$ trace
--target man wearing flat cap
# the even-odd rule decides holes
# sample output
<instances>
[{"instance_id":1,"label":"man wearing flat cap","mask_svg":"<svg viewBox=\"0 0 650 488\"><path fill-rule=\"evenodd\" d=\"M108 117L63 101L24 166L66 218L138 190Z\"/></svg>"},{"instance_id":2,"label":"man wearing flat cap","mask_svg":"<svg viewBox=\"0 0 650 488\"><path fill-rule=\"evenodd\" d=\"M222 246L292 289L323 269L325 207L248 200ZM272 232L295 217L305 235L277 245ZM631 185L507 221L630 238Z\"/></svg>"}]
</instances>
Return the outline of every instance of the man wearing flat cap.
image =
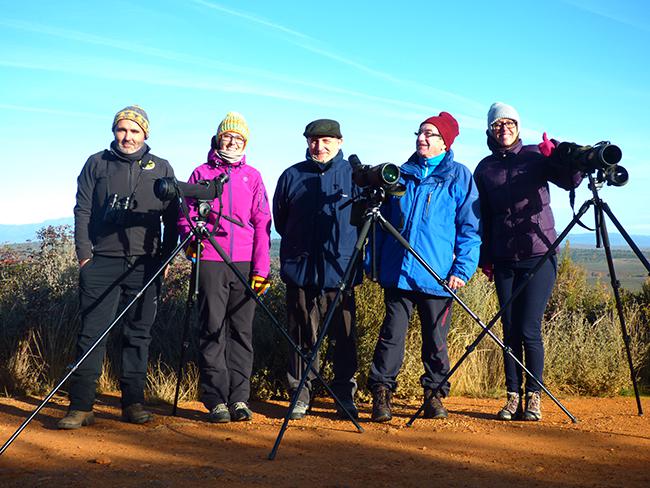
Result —
<instances>
[{"instance_id":1,"label":"man wearing flat cap","mask_svg":"<svg viewBox=\"0 0 650 488\"><path fill-rule=\"evenodd\" d=\"M451 147L459 132L457 121L447 111L423 120L416 133L416 152L401 167L402 182L407 189L401 199L391 195L382 208L382 213L440 277L446 280L450 289L457 290L464 286L476 270L481 242L478 231L479 217L478 193L470 171L463 165L455 161ZM373 393L372 421L385 422L392 418L391 397L397 386L397 377L404 358L405 342L409 319L416 307L421 321L422 347L421 355L424 371L420 379L424 392L424 418L446 419L448 413L441 400L448 395L450 386L447 381L438 388L450 369L447 345L447 336L451 319L452 297L395 238L382 230L376 233L375 249L377 253L378 279L384 290L386 313L375 350L367 384Z\"/></svg>"},{"instance_id":2,"label":"man wearing flat cap","mask_svg":"<svg viewBox=\"0 0 650 488\"><path fill-rule=\"evenodd\" d=\"M351 209L350 200L361 192L352 181L352 168L340 149L343 142L339 122L328 119L319 119L308 124L303 134L307 140L306 160L289 167L279 178L273 201L273 216L276 228L281 237L280 257L281 277L286 284L288 330L295 342L304 350L312 350L316 342L320 325L330 307L336 308L328 330L330 342L333 346L332 363L335 374L331 388L350 414L358 415L354 402L357 362L354 286L361 282L362 273L356 272L350 287L344 292L339 303L333 301L351 257L358 235L357 228L350 223ZM311 371L290 418L296 420L302 419L307 413L311 397L312 381L315 375ZM292 352L287 375L290 393L294 394L299 384L304 365L299 355ZM318 369L318 357L313 365Z\"/></svg>"},{"instance_id":3,"label":"man wearing flat cap","mask_svg":"<svg viewBox=\"0 0 650 488\"><path fill-rule=\"evenodd\" d=\"M132 301L161 266L162 261L174 250L177 240L176 218L179 210L174 202L163 202L154 196L155 179L174 176L169 162L153 155L145 141L149 135L149 118L141 107L134 105L120 110L113 119L112 130L114 138L109 148L89 157L79 176L75 209L75 245L80 268L79 278L81 327L77 342L77 359L81 358L114 320L125 304ZM143 407L151 325L155 319L160 280L148 287L126 314L121 329L122 340L120 374L123 420L138 424L149 422L154 416ZM70 403L67 415L57 423L60 429L75 429L94 423L93 409L97 380L101 372L107 338L104 338L71 376L68 387ZM164 225L164 236L161 243L161 219Z\"/></svg>"}]
</instances>

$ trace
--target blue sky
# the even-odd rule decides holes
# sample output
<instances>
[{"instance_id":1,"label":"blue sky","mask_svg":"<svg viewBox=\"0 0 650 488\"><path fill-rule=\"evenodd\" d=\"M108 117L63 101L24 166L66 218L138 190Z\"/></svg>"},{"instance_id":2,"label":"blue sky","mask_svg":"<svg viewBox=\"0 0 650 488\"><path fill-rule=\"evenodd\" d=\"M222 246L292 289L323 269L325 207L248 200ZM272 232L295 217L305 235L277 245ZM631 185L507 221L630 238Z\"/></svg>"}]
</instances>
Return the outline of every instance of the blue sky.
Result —
<instances>
[{"instance_id":1,"label":"blue sky","mask_svg":"<svg viewBox=\"0 0 650 488\"><path fill-rule=\"evenodd\" d=\"M304 126L313 119L327 117L341 121L345 154L356 153L364 163L403 162L413 151L418 122L445 109L460 121L460 134L453 146L456 159L472 169L488 153L485 143L486 113L491 102L501 101L514 105L521 114L524 143L538 143L544 130L557 139L589 144L608 139L623 149L623 164L630 173L630 182L623 188L607 187L600 192L629 233L650 234L650 181L649 162L650 109L650 7L644 1L449 2L345 2L334 0L325 3L244 1L162 0L131 2L0 2L0 160L3 172L0 195L0 224L32 223L72 215L77 176L87 157L109 145L114 112L129 104L141 104L150 116L152 152L170 160L179 178L186 179L194 167L205 161L211 135L227 111L239 111L247 118L251 132L247 152L250 163L261 171L270 196L282 169L305 158ZM558 229L571 219L567 192L557 189L552 194ZM583 183L576 198L577 207L590 195Z\"/></svg>"}]
</instances>

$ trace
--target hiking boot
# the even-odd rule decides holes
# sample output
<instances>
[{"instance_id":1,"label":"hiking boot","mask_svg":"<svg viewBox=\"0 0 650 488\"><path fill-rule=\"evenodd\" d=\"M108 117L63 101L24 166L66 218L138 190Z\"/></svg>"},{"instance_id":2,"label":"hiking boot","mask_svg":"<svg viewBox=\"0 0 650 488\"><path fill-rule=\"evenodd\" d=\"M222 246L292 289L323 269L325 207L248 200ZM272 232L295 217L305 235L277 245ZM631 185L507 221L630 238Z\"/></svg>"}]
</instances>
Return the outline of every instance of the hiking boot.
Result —
<instances>
[{"instance_id":1,"label":"hiking boot","mask_svg":"<svg viewBox=\"0 0 650 488\"><path fill-rule=\"evenodd\" d=\"M526 405L523 416L524 420L529 421L537 421L541 420L542 416L541 411L541 392L538 391L534 392L526 392Z\"/></svg>"},{"instance_id":2,"label":"hiking boot","mask_svg":"<svg viewBox=\"0 0 650 488\"><path fill-rule=\"evenodd\" d=\"M231 407L231 419L234 421L250 421L253 417L253 413L245 402L235 402Z\"/></svg>"},{"instance_id":3,"label":"hiking boot","mask_svg":"<svg viewBox=\"0 0 650 488\"><path fill-rule=\"evenodd\" d=\"M443 419L448 417L448 412L440 400L444 397L439 391L435 395L432 389L425 389L424 394L424 410L423 417L427 419Z\"/></svg>"},{"instance_id":4,"label":"hiking boot","mask_svg":"<svg viewBox=\"0 0 650 488\"><path fill-rule=\"evenodd\" d=\"M392 418L392 404L391 406L392 391L387 387L383 385L380 385L373 389L373 403L371 420L375 422L389 422Z\"/></svg>"},{"instance_id":5,"label":"hiking boot","mask_svg":"<svg viewBox=\"0 0 650 488\"><path fill-rule=\"evenodd\" d=\"M209 422L216 423L226 423L230 422L231 418L229 410L225 403L221 403L217 405L208 413L207 418Z\"/></svg>"},{"instance_id":6,"label":"hiking boot","mask_svg":"<svg viewBox=\"0 0 650 488\"><path fill-rule=\"evenodd\" d=\"M357 408L352 398L348 398L344 399L339 398L341 405L336 404L337 416L341 419L350 419L346 413L341 406L343 406L355 420L359 418L359 413Z\"/></svg>"},{"instance_id":7,"label":"hiking boot","mask_svg":"<svg viewBox=\"0 0 650 488\"><path fill-rule=\"evenodd\" d=\"M296 403L290 415L290 420L300 420L304 418L307 414L308 408L308 404L299 400Z\"/></svg>"},{"instance_id":8,"label":"hiking boot","mask_svg":"<svg viewBox=\"0 0 650 488\"><path fill-rule=\"evenodd\" d=\"M135 424L144 424L153 420L154 416L150 411L145 410L141 403L135 403L123 408L122 413L122 419L127 422Z\"/></svg>"},{"instance_id":9,"label":"hiking boot","mask_svg":"<svg viewBox=\"0 0 650 488\"><path fill-rule=\"evenodd\" d=\"M80 428L80 427L94 424L95 420L93 411L68 410L66 416L59 420L57 424L58 429L67 430L72 430Z\"/></svg>"},{"instance_id":10,"label":"hiking boot","mask_svg":"<svg viewBox=\"0 0 650 488\"><path fill-rule=\"evenodd\" d=\"M503 408L499 411L497 415L498 419L507 421L512 420L518 420L522 418L523 412L522 403L522 399L518 392L507 392L507 399L506 403Z\"/></svg>"}]
</instances>

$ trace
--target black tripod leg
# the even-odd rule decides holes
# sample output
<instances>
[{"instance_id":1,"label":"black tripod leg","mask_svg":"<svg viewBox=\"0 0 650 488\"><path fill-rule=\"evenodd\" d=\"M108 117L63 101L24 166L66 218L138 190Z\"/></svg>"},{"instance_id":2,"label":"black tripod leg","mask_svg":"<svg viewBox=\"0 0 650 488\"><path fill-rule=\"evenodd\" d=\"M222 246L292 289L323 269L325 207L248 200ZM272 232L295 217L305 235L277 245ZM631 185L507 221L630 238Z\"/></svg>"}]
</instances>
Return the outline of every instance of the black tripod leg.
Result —
<instances>
[{"instance_id":1,"label":"black tripod leg","mask_svg":"<svg viewBox=\"0 0 650 488\"><path fill-rule=\"evenodd\" d=\"M307 379L307 372L313 369L313 363L316 356L315 352L319 351L333 317L334 313L344 291L347 287L353 277L353 272L367 236L371 225L373 221L373 214L368 213L365 219L352 255L345 272L334 299L328 310L317 339L306 365L301 376L300 382L294 393L290 406L285 416L284 420L273 447L268 457L272 461L275 457L278 449L288 425L292 411L296 404L300 393ZM338 400L331 390L329 390L335 399L337 403L345 412L355 425L360 433L364 431L357 421ZM322 378L318 378L323 382Z\"/></svg>"},{"instance_id":2,"label":"black tripod leg","mask_svg":"<svg viewBox=\"0 0 650 488\"><path fill-rule=\"evenodd\" d=\"M622 336L625 347L627 359L636 400L638 412L639 416L643 415L643 411L631 354L630 347L630 337L627 330L622 302L620 294L620 283L617 278L612 256L609 238L603 213L606 204L600 200L597 206L600 212L600 227L599 227L607 262L618 315L622 332ZM607 214L615 223L622 235L624 231L613 217L611 211L607 208Z\"/></svg>"},{"instance_id":3,"label":"black tripod leg","mask_svg":"<svg viewBox=\"0 0 650 488\"><path fill-rule=\"evenodd\" d=\"M601 200L600 205L602 209L607 215L620 233L624 238L637 257L642 263L650 275L650 263L643 254L639 248L631 237L623 227L617 219L607 204L607 203Z\"/></svg>"},{"instance_id":4,"label":"black tripod leg","mask_svg":"<svg viewBox=\"0 0 650 488\"><path fill-rule=\"evenodd\" d=\"M384 228L388 232L399 241L412 256L422 265L465 311L483 330L483 333L487 334L501 347L504 352L509 353L515 361L541 388L567 415L574 423L578 421L575 418L559 401L511 352L503 343L457 295L447 284L424 260L389 222L380 215L377 218ZM414 417L409 421L408 425L411 425L423 409L422 405ZM436 393L440 389L450 376L449 373L444 380L436 387ZM585 213L589 205L583 205ZM490 327L497 321L494 318Z\"/></svg>"},{"instance_id":5,"label":"black tripod leg","mask_svg":"<svg viewBox=\"0 0 650 488\"><path fill-rule=\"evenodd\" d=\"M303 352L295 343L284 327L281 326L270 310L253 290L247 280L236 267L229 257L212 237L208 235L207 238L215 249L237 277L247 288L252 297L268 316L273 324L282 334L292 347L294 351L298 353L301 359L306 362L309 362ZM316 370L311 360L311 366L304 371L310 370L314 373L319 381L324 385L328 392L335 401L357 428L359 432L363 432L363 429L358 422L342 404L329 385L325 382L320 373Z\"/></svg>"},{"instance_id":6,"label":"black tripod leg","mask_svg":"<svg viewBox=\"0 0 650 488\"><path fill-rule=\"evenodd\" d=\"M193 266L186 304L179 363L172 415L176 417L178 404L180 393L180 389L187 352L190 344L189 339L189 335L192 311L198 295L199 285L200 262L201 262L200 254L201 244L201 239L197 239L197 248L196 261Z\"/></svg>"},{"instance_id":7,"label":"black tripod leg","mask_svg":"<svg viewBox=\"0 0 650 488\"><path fill-rule=\"evenodd\" d=\"M54 395L63 385L76 370L96 348L100 342L104 339L118 322L139 299L147 288L156 280L166 267L181 250L191 237L191 233L173 252L165 261L162 265L152 276L149 280L121 312L114 321L110 323L97 339L83 355L70 368L70 369L63 378L50 392L14 433L4 444L0 449L1 456L6 450Z\"/></svg>"}]
</instances>

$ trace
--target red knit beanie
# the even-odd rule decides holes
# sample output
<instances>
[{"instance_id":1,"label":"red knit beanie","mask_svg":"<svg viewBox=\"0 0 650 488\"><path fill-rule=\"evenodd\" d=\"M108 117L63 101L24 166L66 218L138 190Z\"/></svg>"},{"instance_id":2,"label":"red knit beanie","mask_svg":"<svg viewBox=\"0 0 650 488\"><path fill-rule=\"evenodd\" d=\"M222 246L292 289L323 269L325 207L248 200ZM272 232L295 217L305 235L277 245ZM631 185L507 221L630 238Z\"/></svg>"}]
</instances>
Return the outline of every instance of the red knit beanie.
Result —
<instances>
[{"instance_id":1,"label":"red knit beanie","mask_svg":"<svg viewBox=\"0 0 650 488\"><path fill-rule=\"evenodd\" d=\"M422 122L420 126L427 123L434 125L439 131L446 146L447 150L449 150L455 139L459 134L459 127L457 122L451 114L443 111L437 116L432 116Z\"/></svg>"}]
</instances>

